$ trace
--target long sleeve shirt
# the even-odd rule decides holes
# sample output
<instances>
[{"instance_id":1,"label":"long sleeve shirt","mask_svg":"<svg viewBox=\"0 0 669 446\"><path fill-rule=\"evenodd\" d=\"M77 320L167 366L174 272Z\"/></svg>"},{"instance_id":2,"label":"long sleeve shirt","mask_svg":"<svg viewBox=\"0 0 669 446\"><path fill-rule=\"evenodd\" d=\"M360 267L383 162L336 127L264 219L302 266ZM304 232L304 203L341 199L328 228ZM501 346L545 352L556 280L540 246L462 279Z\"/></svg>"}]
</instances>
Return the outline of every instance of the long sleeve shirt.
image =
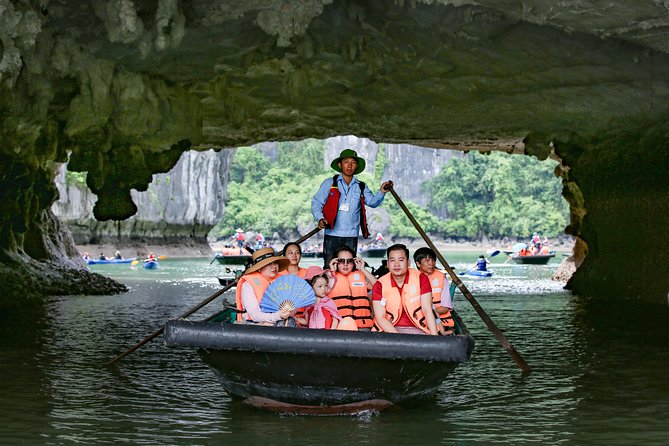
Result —
<instances>
[{"instance_id":1,"label":"long sleeve shirt","mask_svg":"<svg viewBox=\"0 0 669 446\"><path fill-rule=\"evenodd\" d=\"M341 175L338 175L337 183L340 193L337 216L333 229L325 229L324 234L339 237L357 237L360 229L360 183L357 178L353 177L350 184L346 184ZM332 182L332 177L328 177L323 182L312 199L312 203L311 208L313 217L318 221L324 217L323 212L323 208L327 200ZM383 192L379 191L374 195L367 186L364 190L365 205L375 208L382 204L385 196Z\"/></svg>"},{"instance_id":2,"label":"long sleeve shirt","mask_svg":"<svg viewBox=\"0 0 669 446\"><path fill-rule=\"evenodd\" d=\"M243 306L246 311L248 316L247 319L258 323L265 322L274 323L280 320L279 312L269 313L265 313L261 311L260 307L253 288L251 284L245 282L242 284L241 297Z\"/></svg>"}]
</instances>

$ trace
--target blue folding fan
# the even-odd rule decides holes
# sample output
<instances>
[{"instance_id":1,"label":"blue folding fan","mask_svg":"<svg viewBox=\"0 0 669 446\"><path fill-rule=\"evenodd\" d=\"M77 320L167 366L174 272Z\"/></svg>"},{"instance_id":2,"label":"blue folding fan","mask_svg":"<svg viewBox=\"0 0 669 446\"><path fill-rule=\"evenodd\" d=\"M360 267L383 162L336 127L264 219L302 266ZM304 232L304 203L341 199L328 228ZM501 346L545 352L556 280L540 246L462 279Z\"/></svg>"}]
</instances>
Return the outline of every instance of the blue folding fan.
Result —
<instances>
[{"instance_id":1,"label":"blue folding fan","mask_svg":"<svg viewBox=\"0 0 669 446\"><path fill-rule=\"evenodd\" d=\"M315 295L311 286L303 279L295 275L282 275L269 285L264 294L260 302L260 308L262 312L271 313L278 311L287 306L292 310L315 304Z\"/></svg>"}]
</instances>

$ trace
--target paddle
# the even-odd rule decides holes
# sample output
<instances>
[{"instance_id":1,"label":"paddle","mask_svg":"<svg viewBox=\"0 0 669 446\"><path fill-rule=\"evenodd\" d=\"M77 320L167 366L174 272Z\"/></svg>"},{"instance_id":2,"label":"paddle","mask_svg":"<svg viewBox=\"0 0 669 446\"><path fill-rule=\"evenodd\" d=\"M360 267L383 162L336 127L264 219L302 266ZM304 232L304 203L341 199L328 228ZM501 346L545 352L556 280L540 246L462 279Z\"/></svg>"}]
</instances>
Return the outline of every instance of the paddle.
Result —
<instances>
[{"instance_id":1,"label":"paddle","mask_svg":"<svg viewBox=\"0 0 669 446\"><path fill-rule=\"evenodd\" d=\"M234 286L236 286L239 279L235 279L232 283L213 294L178 317L177 319L182 319L186 318L211 302ZM126 351L118 355L106 364L109 366L112 365L122 358L136 350L164 332L164 326L149 335ZM317 227L296 241L298 245L321 230Z\"/></svg>"},{"instance_id":2,"label":"paddle","mask_svg":"<svg viewBox=\"0 0 669 446\"><path fill-rule=\"evenodd\" d=\"M489 329L495 336L500 343L508 352L518 367L525 373L532 372L530 367L511 344L506 337L482 308L458 276L448 264L441 254L394 190L392 186L388 189L397 202L429 247L433 250L445 269L449 274L452 280L457 286L473 307Z\"/></svg>"}]
</instances>

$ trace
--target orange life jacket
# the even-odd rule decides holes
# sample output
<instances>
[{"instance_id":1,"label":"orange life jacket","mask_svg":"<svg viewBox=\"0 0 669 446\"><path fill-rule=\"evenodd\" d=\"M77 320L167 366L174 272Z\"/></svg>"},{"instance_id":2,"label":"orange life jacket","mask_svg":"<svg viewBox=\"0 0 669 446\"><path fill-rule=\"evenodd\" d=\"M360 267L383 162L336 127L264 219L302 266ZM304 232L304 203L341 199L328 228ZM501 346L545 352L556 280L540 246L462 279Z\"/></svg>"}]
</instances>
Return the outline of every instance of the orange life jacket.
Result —
<instances>
[{"instance_id":1,"label":"orange life jacket","mask_svg":"<svg viewBox=\"0 0 669 446\"><path fill-rule=\"evenodd\" d=\"M385 306L386 312L385 317L395 326L399 320L403 310L415 326L430 335L421 306L420 271L409 268L402 290L402 294L400 297L399 288L392 285L391 274L386 274L379 279L382 285L383 298L382 302Z\"/></svg>"},{"instance_id":2,"label":"orange life jacket","mask_svg":"<svg viewBox=\"0 0 669 446\"><path fill-rule=\"evenodd\" d=\"M237 309L241 311L237 313L237 321L241 322L248 320L248 315L247 317L243 305L241 296L242 290L242 285L247 281L252 287L259 304L265 291L270 283L260 272L255 272L250 274L242 276L237 283L236 292L236 303Z\"/></svg>"},{"instance_id":3,"label":"orange life jacket","mask_svg":"<svg viewBox=\"0 0 669 446\"><path fill-rule=\"evenodd\" d=\"M334 273L336 280L333 288L328 295L336 304L339 312L342 318L349 316L355 320L358 328L371 328L374 322L366 283L366 279L363 273L359 271L353 271L347 276L340 273Z\"/></svg>"},{"instance_id":4,"label":"orange life jacket","mask_svg":"<svg viewBox=\"0 0 669 446\"><path fill-rule=\"evenodd\" d=\"M338 175L334 175L331 187L330 188L326 202L323 208L323 214L328 223L327 229L333 229L335 224L337 214L339 207L339 199L341 194L338 187ZM366 213L364 197L365 182L358 181L360 188L360 204L361 208L360 217L360 225L363 238L368 238L370 234L367 225Z\"/></svg>"},{"instance_id":5,"label":"orange life jacket","mask_svg":"<svg viewBox=\"0 0 669 446\"><path fill-rule=\"evenodd\" d=\"M304 279L304 278L306 275L307 269L305 268L299 267L297 276ZM282 271L280 271L277 275L277 277L290 274L287 269Z\"/></svg>"},{"instance_id":6,"label":"orange life jacket","mask_svg":"<svg viewBox=\"0 0 669 446\"><path fill-rule=\"evenodd\" d=\"M432 290L433 302L433 307L436 308L441 306L441 296L443 292L450 293L450 289L443 289L448 286L448 281L443 273L435 269L432 274L428 276ZM438 315L441 320L442 324L447 330L454 327L455 325L450 309L447 313ZM424 323L424 318L418 322Z\"/></svg>"}]
</instances>

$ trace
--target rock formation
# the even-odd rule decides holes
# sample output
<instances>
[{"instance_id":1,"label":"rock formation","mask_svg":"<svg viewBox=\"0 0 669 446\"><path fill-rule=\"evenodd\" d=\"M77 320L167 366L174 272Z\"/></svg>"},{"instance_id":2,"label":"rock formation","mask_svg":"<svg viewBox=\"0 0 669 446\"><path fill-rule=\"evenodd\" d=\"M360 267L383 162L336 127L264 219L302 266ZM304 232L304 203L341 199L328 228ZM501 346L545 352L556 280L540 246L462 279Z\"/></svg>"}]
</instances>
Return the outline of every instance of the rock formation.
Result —
<instances>
[{"instance_id":1,"label":"rock formation","mask_svg":"<svg viewBox=\"0 0 669 446\"><path fill-rule=\"evenodd\" d=\"M566 230L587 245L587 256L568 285L580 295L639 299L666 304L669 284L667 244L669 128L669 4L655 0L620 2L526 0L522 2L441 0L270 0L266 1L100 0L77 2L33 0L0 0L0 192L4 211L0 221L0 258L4 270L16 272L52 258L66 258L67 246L51 244L56 225L49 209L58 196L53 181L57 164L69 160L69 169L88 172L86 185L99 197L92 212L99 221L124 220L138 212L130 190L145 191L155 174L169 172L184 151L247 145L260 142L353 134L380 143L399 143L458 150L500 150L562 160L557 172L564 180L564 194L571 204L572 222ZM2 281L11 291L17 286L3 275Z\"/></svg>"},{"instance_id":2,"label":"rock formation","mask_svg":"<svg viewBox=\"0 0 669 446\"><path fill-rule=\"evenodd\" d=\"M67 180L65 164L60 170L55 180L59 191L59 198L53 205L53 213L69 227L77 244L110 244L122 247L174 244L189 248L189 252L210 255L210 249L206 239L208 232L223 217L225 206L228 167L232 151L227 149L216 152L212 150L204 152L189 151L184 153L175 166L167 173L155 175L147 190L143 192L131 191L131 196L138 209L136 215L121 221L99 221L93 218L93 209L97 197L85 186Z\"/></svg>"}]
</instances>

